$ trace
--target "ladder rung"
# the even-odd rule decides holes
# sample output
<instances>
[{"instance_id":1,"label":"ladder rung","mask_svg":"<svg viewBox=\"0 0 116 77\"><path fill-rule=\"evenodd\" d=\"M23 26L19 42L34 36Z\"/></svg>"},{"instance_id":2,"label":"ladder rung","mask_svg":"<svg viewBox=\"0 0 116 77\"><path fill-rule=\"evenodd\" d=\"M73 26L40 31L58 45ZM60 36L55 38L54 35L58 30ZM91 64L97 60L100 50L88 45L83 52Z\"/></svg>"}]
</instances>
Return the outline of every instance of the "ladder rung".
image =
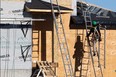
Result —
<instances>
[{"instance_id":1,"label":"ladder rung","mask_svg":"<svg viewBox=\"0 0 116 77\"><path fill-rule=\"evenodd\" d=\"M55 8L59 8L58 4L56 7L55 5L53 7Z\"/></svg>"},{"instance_id":2,"label":"ladder rung","mask_svg":"<svg viewBox=\"0 0 116 77\"><path fill-rule=\"evenodd\" d=\"M58 34L63 34L63 32L58 32Z\"/></svg>"},{"instance_id":3,"label":"ladder rung","mask_svg":"<svg viewBox=\"0 0 116 77\"><path fill-rule=\"evenodd\" d=\"M85 57L82 59L89 59L91 58Z\"/></svg>"},{"instance_id":4,"label":"ladder rung","mask_svg":"<svg viewBox=\"0 0 116 77\"><path fill-rule=\"evenodd\" d=\"M82 69L83 71L87 71L89 69Z\"/></svg>"},{"instance_id":5,"label":"ladder rung","mask_svg":"<svg viewBox=\"0 0 116 77\"><path fill-rule=\"evenodd\" d=\"M62 45L66 45L66 43L65 38L59 37L59 44Z\"/></svg>"},{"instance_id":6,"label":"ladder rung","mask_svg":"<svg viewBox=\"0 0 116 77\"><path fill-rule=\"evenodd\" d=\"M56 21L58 22L56 23L62 23L60 22Z\"/></svg>"},{"instance_id":7,"label":"ladder rung","mask_svg":"<svg viewBox=\"0 0 116 77\"><path fill-rule=\"evenodd\" d=\"M58 29L62 29L62 26L58 26Z\"/></svg>"},{"instance_id":8,"label":"ladder rung","mask_svg":"<svg viewBox=\"0 0 116 77\"><path fill-rule=\"evenodd\" d=\"M87 51L86 51L83 53L91 53Z\"/></svg>"},{"instance_id":9,"label":"ladder rung","mask_svg":"<svg viewBox=\"0 0 116 77\"><path fill-rule=\"evenodd\" d=\"M68 56L68 58L64 57L64 61L67 65L68 64L70 63L69 58Z\"/></svg>"},{"instance_id":10,"label":"ladder rung","mask_svg":"<svg viewBox=\"0 0 116 77\"><path fill-rule=\"evenodd\" d=\"M90 21L85 21L88 22L92 22Z\"/></svg>"},{"instance_id":11,"label":"ladder rung","mask_svg":"<svg viewBox=\"0 0 116 77\"><path fill-rule=\"evenodd\" d=\"M70 65L71 67L71 64L69 62L66 64L65 65L69 66Z\"/></svg>"},{"instance_id":12,"label":"ladder rung","mask_svg":"<svg viewBox=\"0 0 116 77\"><path fill-rule=\"evenodd\" d=\"M90 19L90 16L86 16L84 17L89 17Z\"/></svg>"},{"instance_id":13,"label":"ladder rung","mask_svg":"<svg viewBox=\"0 0 116 77\"><path fill-rule=\"evenodd\" d=\"M88 65L90 63L81 63L84 65Z\"/></svg>"},{"instance_id":14,"label":"ladder rung","mask_svg":"<svg viewBox=\"0 0 116 77\"><path fill-rule=\"evenodd\" d=\"M80 35L84 35L82 34L77 34Z\"/></svg>"},{"instance_id":15,"label":"ladder rung","mask_svg":"<svg viewBox=\"0 0 116 77\"><path fill-rule=\"evenodd\" d=\"M90 28L93 26L86 26Z\"/></svg>"},{"instance_id":16,"label":"ladder rung","mask_svg":"<svg viewBox=\"0 0 116 77\"><path fill-rule=\"evenodd\" d=\"M84 45L84 46L89 47L88 45Z\"/></svg>"}]
</instances>

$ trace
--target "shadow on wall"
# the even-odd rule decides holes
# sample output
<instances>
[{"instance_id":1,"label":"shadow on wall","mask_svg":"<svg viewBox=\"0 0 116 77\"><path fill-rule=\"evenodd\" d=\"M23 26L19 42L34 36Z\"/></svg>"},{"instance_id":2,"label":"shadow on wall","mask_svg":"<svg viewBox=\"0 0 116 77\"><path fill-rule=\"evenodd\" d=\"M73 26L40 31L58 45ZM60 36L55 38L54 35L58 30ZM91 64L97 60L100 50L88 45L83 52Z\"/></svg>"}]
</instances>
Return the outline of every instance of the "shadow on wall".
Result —
<instances>
[{"instance_id":1,"label":"shadow on wall","mask_svg":"<svg viewBox=\"0 0 116 77\"><path fill-rule=\"evenodd\" d=\"M82 64L82 59L84 55L84 51L85 52L83 48L83 42L82 44L80 36L77 36L77 39L74 47L75 49L73 57L75 60L75 69L74 73L76 74L77 71L80 71L81 72L80 68Z\"/></svg>"},{"instance_id":2,"label":"shadow on wall","mask_svg":"<svg viewBox=\"0 0 116 77\"><path fill-rule=\"evenodd\" d=\"M41 21L37 21L33 22L33 42L34 40L38 40L35 42L39 42L36 44L33 43L33 47L34 48L34 46L37 46L36 49L35 49L33 49L33 52L36 50L37 53L38 51L38 56L39 54L38 58L39 58L39 55L41 57L41 61L46 61L47 57L46 58L47 52L48 51L46 47L49 46L47 44L47 40L51 40L52 38L52 41L50 41L52 44L51 43L52 47L51 45L52 49L51 47L52 55L54 55L53 52L53 42L54 40L53 39L54 35L53 26L53 22L51 18L50 20L50 15L42 15L44 17L45 16L46 20L42 22ZM51 35L52 36L49 36L50 39L46 39L49 37L47 37L48 35L47 34L48 30L49 32ZM35 32L37 32L37 36L36 34L34 35ZM34 16L38 16L40 15L36 15ZM35 36L37 38L34 39ZM39 53L40 53L42 54L40 55Z\"/></svg>"}]
</instances>

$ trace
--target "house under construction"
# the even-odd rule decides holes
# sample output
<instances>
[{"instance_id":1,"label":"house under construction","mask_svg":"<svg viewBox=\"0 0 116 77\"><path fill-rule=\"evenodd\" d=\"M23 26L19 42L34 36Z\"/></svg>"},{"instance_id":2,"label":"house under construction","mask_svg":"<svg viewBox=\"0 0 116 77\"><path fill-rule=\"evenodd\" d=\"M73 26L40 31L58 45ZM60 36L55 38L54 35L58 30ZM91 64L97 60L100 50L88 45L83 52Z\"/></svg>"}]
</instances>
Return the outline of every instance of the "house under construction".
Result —
<instances>
[{"instance_id":1,"label":"house under construction","mask_svg":"<svg viewBox=\"0 0 116 77\"><path fill-rule=\"evenodd\" d=\"M116 29L116 12L91 4L83 0L47 0L1 0L0 13L0 69L0 77L115 77L116 75L116 51L115 53L116 47L116 41L115 43L116 35L115 33ZM93 28L92 23L94 20L98 23L100 31L100 35L96 29L94 31L88 38L87 35L90 31L91 28ZM101 36L101 40L99 42L99 36Z\"/></svg>"}]
</instances>

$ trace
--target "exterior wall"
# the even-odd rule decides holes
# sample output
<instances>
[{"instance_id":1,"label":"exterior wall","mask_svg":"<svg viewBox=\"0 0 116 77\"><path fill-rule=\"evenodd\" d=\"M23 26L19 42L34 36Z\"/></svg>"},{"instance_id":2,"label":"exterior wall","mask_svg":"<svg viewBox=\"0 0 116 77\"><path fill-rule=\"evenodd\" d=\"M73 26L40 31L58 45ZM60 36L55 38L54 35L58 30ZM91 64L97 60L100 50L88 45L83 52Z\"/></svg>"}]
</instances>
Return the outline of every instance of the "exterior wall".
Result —
<instances>
[{"instance_id":1,"label":"exterior wall","mask_svg":"<svg viewBox=\"0 0 116 77\"><path fill-rule=\"evenodd\" d=\"M116 65L115 67L116 63L116 52L115 54L116 46L116 41L115 43L116 39L116 33L115 35L116 30L106 30L106 67L103 71L104 77L112 77L116 76ZM72 27L68 25L70 24L67 22L71 19L70 18L69 16L71 15L65 14L61 17L63 17L64 26L67 40L70 52L72 63L74 69L76 67L75 63L76 65L75 61L76 63L74 56L76 48L75 47L77 41L78 43L77 38L78 35L81 36L81 40L83 40L82 42L84 46L85 35L86 37L85 33L85 29L84 32L83 36L78 34L82 34L83 33L83 29L70 28ZM104 67L104 63L103 59L104 59L103 57L105 56L102 55L104 51L103 52L103 47L104 39L103 41L104 37L104 30L101 31L102 36L102 40L100 46L101 44L100 48L102 49L100 49L101 55L100 53L101 59L101 61L100 59L102 65L102 69ZM59 77L64 77L64 74L61 74L61 69L63 70L62 66L63 67L62 63L59 62L62 62L60 55L59 55L58 59L59 65L58 73ZM94 76L92 71L93 71L91 68L90 77L93 77ZM80 45L77 46L77 48L78 50L81 46L81 42ZM76 76L78 75L78 71L76 71ZM83 51L88 51L88 50L83 48L85 50ZM79 51L78 53L77 51L77 57L78 55ZM92 68L92 66L89 67ZM64 73L63 71L62 73Z\"/></svg>"},{"instance_id":2,"label":"exterior wall","mask_svg":"<svg viewBox=\"0 0 116 77\"><path fill-rule=\"evenodd\" d=\"M104 74L105 72L104 77L115 77L116 75L116 33L115 35L116 30L107 30L107 36L106 41L107 39L106 46L106 68L104 72Z\"/></svg>"},{"instance_id":3,"label":"exterior wall","mask_svg":"<svg viewBox=\"0 0 116 77\"><path fill-rule=\"evenodd\" d=\"M67 7L71 7L72 1L73 0L58 0L59 5ZM56 5L56 0L52 0L54 4L55 3ZM44 0L42 1L50 2L50 0Z\"/></svg>"},{"instance_id":4,"label":"exterior wall","mask_svg":"<svg viewBox=\"0 0 116 77\"><path fill-rule=\"evenodd\" d=\"M40 31L39 44L39 52L36 53L40 53L39 54L38 60L41 61L42 61L42 56L47 59L43 59L43 60L55 62L59 62L58 63L57 73L58 77L65 77L65 74L63 65L61 55L59 48L57 39L56 34L55 27L53 27L52 20L52 18L50 21L51 16L49 14L48 19L46 22L40 22L36 23L35 27L36 25L36 28L38 24L38 30ZM89 51L85 48L81 47L85 44L85 30L81 29L74 28L70 25L69 27L70 15L71 14L62 14L63 24L64 22L64 28L67 40L68 46L70 51L70 55L71 57L72 63L75 73L76 76L79 76L79 71L76 71L78 70L74 68L76 68L78 63L77 63L76 59L80 52L76 52L76 50L80 49L84 49L85 52ZM115 63L116 58L115 54L116 56L115 50L116 50L115 46L116 48L116 44L115 42L116 36L115 32L116 30L107 30L106 33L107 37L106 35L106 69L103 70L104 76L105 77L112 77L116 76L116 69L115 67L116 63ZM101 60L102 68L104 67L104 63L103 59L104 59L102 54L103 52L103 38L102 39L101 44L100 49L101 47ZM93 72L92 68L92 65L88 67L91 68L89 73L88 77L92 77L94 76L92 70ZM104 30L101 30L102 36L103 37L103 36ZM78 36L80 36L80 41L79 43L78 40L79 42L78 38L77 40ZM43 45L45 48L45 50L42 50ZM42 34L44 38L45 36L46 38L47 39L43 38L42 38ZM45 31L45 33L40 33L43 31ZM36 35L33 35L33 37L36 37ZM46 51L46 53L45 53L42 52ZM83 33L83 35L79 35L82 34ZM41 40L44 39L44 41ZM44 54L42 55L41 55L42 53ZM84 34L83 32L84 30Z\"/></svg>"}]
</instances>

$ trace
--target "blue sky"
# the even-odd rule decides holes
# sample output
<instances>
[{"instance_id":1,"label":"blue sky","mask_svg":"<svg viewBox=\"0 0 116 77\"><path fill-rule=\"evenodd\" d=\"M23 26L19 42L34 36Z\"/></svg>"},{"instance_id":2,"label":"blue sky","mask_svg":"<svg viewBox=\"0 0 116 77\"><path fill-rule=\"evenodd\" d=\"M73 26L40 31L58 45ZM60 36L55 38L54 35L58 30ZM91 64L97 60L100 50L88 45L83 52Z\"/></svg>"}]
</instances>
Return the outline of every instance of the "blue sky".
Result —
<instances>
[{"instance_id":1,"label":"blue sky","mask_svg":"<svg viewBox=\"0 0 116 77\"><path fill-rule=\"evenodd\" d=\"M116 11L116 0L86 0L87 2L100 6L104 8L107 8L111 10Z\"/></svg>"}]
</instances>

